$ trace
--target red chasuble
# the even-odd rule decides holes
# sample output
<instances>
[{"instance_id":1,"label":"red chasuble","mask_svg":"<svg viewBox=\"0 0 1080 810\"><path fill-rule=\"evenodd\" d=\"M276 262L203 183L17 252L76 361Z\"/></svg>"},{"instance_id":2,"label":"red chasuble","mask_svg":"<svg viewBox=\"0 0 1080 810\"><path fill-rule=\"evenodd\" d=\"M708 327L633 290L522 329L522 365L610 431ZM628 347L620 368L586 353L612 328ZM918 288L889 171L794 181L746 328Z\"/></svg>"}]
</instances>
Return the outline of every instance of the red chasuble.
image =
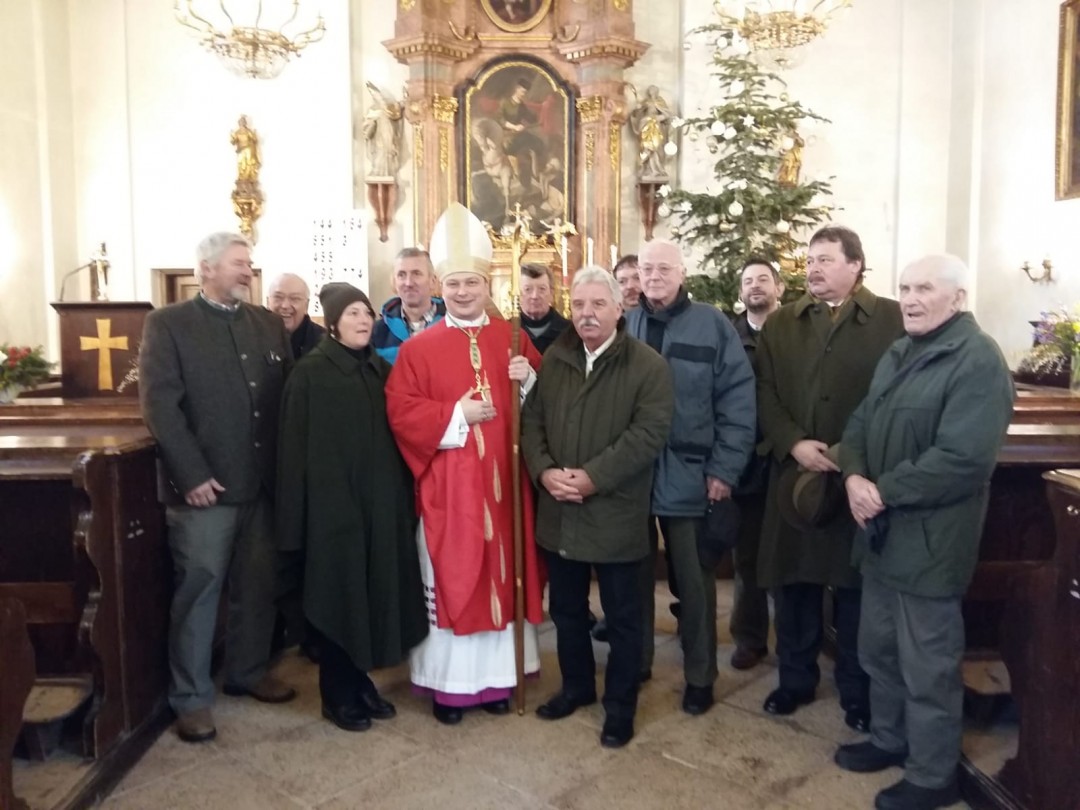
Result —
<instances>
[{"instance_id":1,"label":"red chasuble","mask_svg":"<svg viewBox=\"0 0 1080 810\"><path fill-rule=\"evenodd\" d=\"M388 418L399 447L416 480L418 506L435 575L437 626L460 635L505 629L514 619L513 542L513 510L511 494L511 383L509 376L510 323L492 318L478 333L482 385L491 386L488 395L498 411L496 419L471 425L464 448L438 450L458 399L476 387L476 373L471 356L469 335L443 320L407 340L402 346L386 387ZM526 620L537 625L542 621L543 574L534 539L534 497L528 474L521 466L524 535ZM540 356L522 330L522 351L535 370L540 364Z\"/></svg>"}]
</instances>

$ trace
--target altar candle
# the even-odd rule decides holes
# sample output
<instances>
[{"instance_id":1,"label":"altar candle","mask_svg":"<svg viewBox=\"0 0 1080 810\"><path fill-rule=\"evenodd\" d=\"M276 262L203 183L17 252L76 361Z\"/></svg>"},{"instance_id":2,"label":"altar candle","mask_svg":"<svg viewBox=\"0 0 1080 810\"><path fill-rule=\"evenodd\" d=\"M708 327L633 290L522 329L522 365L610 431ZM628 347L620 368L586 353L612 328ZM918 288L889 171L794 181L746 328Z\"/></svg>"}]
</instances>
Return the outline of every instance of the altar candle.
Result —
<instances>
[{"instance_id":1,"label":"altar candle","mask_svg":"<svg viewBox=\"0 0 1080 810\"><path fill-rule=\"evenodd\" d=\"M614 243L610 245L611 265L612 271L614 268L617 263L617 248Z\"/></svg>"},{"instance_id":2,"label":"altar candle","mask_svg":"<svg viewBox=\"0 0 1080 810\"><path fill-rule=\"evenodd\" d=\"M593 238L589 237L587 240L587 253L586 264L591 266L594 262L594 243Z\"/></svg>"},{"instance_id":3,"label":"altar candle","mask_svg":"<svg viewBox=\"0 0 1080 810\"><path fill-rule=\"evenodd\" d=\"M563 286L566 287L566 283L568 279L568 242L567 237L564 233L561 237L561 254L562 272Z\"/></svg>"}]
</instances>

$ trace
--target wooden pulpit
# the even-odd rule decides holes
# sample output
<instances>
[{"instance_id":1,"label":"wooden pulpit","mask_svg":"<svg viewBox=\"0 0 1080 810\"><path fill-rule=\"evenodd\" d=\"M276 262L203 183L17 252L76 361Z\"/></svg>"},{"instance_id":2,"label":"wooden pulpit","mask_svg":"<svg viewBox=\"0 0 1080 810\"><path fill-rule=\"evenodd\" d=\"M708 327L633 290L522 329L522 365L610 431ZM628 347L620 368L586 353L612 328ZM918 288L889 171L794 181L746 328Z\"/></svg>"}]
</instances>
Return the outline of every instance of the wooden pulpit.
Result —
<instances>
[{"instance_id":1,"label":"wooden pulpit","mask_svg":"<svg viewBox=\"0 0 1080 810\"><path fill-rule=\"evenodd\" d=\"M149 302L94 302L52 303L60 318L61 380L63 398L130 398L138 396L138 354L146 314L154 307Z\"/></svg>"}]
</instances>

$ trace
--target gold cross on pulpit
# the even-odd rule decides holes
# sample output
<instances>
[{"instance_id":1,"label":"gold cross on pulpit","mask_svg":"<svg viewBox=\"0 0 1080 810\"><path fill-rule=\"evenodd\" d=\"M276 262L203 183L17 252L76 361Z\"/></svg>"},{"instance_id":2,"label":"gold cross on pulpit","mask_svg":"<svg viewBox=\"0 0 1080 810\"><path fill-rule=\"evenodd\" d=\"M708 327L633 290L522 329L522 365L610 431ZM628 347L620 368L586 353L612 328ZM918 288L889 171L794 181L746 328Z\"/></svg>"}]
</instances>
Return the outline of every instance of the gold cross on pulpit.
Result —
<instances>
[{"instance_id":1,"label":"gold cross on pulpit","mask_svg":"<svg viewBox=\"0 0 1080 810\"><path fill-rule=\"evenodd\" d=\"M111 337L111 318L96 319L97 331L97 337L80 336L80 348L84 351L95 350L99 351L98 374L98 391L104 391L113 389L113 379L111 355L111 350L129 350L128 337Z\"/></svg>"}]
</instances>

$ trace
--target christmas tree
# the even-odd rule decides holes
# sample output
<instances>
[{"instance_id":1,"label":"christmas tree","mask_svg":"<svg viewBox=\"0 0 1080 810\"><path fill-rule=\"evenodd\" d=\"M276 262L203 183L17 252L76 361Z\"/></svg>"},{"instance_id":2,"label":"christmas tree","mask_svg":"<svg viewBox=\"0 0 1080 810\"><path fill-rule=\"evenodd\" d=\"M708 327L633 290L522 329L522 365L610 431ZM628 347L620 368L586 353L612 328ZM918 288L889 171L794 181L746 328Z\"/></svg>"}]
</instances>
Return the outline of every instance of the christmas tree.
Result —
<instances>
[{"instance_id":1,"label":"christmas tree","mask_svg":"<svg viewBox=\"0 0 1080 810\"><path fill-rule=\"evenodd\" d=\"M800 290L805 282L800 276L800 238L807 239L813 227L829 217L831 209L824 200L832 193L828 182L821 180L803 181L800 176L803 139L798 130L805 120L827 121L788 97L784 81L756 61L745 41L727 27L716 24L696 28L691 34L705 34L715 45L712 70L724 100L710 108L704 115L672 121L691 142L703 138L709 152L718 156L713 167L719 189L699 192L661 187L660 216L674 216L673 238L705 249L700 274L688 276L686 284L695 299L731 308L738 297L741 267L748 256L761 256L778 263L790 290Z\"/></svg>"}]
</instances>

